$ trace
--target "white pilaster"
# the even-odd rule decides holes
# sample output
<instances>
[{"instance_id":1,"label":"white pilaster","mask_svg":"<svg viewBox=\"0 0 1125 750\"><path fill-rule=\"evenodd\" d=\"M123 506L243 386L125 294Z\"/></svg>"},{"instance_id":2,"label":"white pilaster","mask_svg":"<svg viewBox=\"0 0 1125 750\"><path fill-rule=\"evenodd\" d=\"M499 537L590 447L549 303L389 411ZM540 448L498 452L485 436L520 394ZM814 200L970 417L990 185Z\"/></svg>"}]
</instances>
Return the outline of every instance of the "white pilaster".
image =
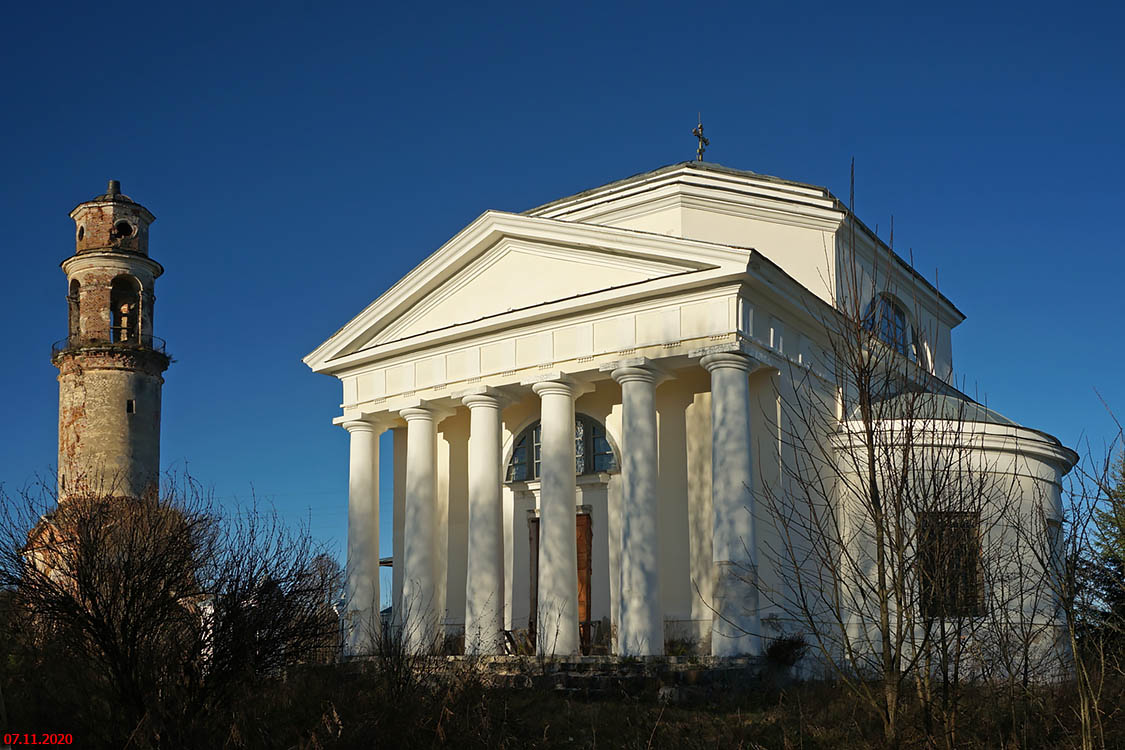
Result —
<instances>
[{"instance_id":1,"label":"white pilaster","mask_svg":"<svg viewBox=\"0 0 1125 750\"><path fill-rule=\"evenodd\" d=\"M577 556L576 544L575 421L574 401L575 393L574 385L566 381L549 381L533 384L533 391L541 397L540 533L537 622L538 653L549 655L573 655L579 652Z\"/></svg>"},{"instance_id":2,"label":"white pilaster","mask_svg":"<svg viewBox=\"0 0 1125 750\"><path fill-rule=\"evenodd\" d=\"M501 493L501 399L497 394L486 391L465 396L462 401L470 410L470 423L468 481L468 552L466 585L465 654L497 654L502 652L502 637L504 604L503 541L503 509Z\"/></svg>"},{"instance_id":3,"label":"white pilaster","mask_svg":"<svg viewBox=\"0 0 1125 750\"><path fill-rule=\"evenodd\" d=\"M622 580L621 589L622 602L619 641L621 653L628 656L650 656L664 654L663 617L659 573L657 426L654 396L657 373L646 366L616 368L611 375L622 387L622 505L623 517L621 571Z\"/></svg>"},{"instance_id":4,"label":"white pilaster","mask_svg":"<svg viewBox=\"0 0 1125 750\"><path fill-rule=\"evenodd\" d=\"M704 356L700 362L710 373L712 413L713 593L712 656L756 655L761 652L757 572L757 551L755 534L750 415L749 372L757 367L757 362L741 354L721 353Z\"/></svg>"},{"instance_id":5,"label":"white pilaster","mask_svg":"<svg viewBox=\"0 0 1125 750\"><path fill-rule=\"evenodd\" d=\"M438 618L435 596L436 592L434 563L435 557L436 446L435 417L433 410L423 407L403 409L399 414L407 421L407 441L402 599L402 617L395 619L403 627L406 646L412 653L426 653L433 647L437 636Z\"/></svg>"},{"instance_id":6,"label":"white pilaster","mask_svg":"<svg viewBox=\"0 0 1125 750\"><path fill-rule=\"evenodd\" d=\"M346 588L347 629L345 651L348 656L360 656L372 653L380 625L379 610L380 589L379 564L378 434L382 431L372 422L357 420L342 424L350 435L348 525Z\"/></svg>"}]
</instances>

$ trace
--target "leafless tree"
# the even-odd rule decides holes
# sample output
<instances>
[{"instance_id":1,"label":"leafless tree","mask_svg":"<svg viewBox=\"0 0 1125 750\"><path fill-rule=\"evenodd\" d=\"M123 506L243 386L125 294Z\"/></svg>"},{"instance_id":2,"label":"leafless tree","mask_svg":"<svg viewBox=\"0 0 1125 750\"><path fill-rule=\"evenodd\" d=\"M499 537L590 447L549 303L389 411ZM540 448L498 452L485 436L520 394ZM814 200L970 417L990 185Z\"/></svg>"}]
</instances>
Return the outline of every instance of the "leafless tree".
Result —
<instances>
[{"instance_id":1,"label":"leafless tree","mask_svg":"<svg viewBox=\"0 0 1125 750\"><path fill-rule=\"evenodd\" d=\"M1105 726L1108 718L1118 713L1125 670L1125 453L1120 453L1125 442L1125 431L1117 421L1117 435L1102 451L1094 450L1087 441L1082 459L1069 478L1067 490L1068 504L1062 525L1051 528L1054 543L1040 554L1040 563L1055 571L1049 582L1059 616L1061 635L1077 701L1075 711L1079 724L1081 748L1088 750L1107 747ZM1115 681L1117 689L1112 693L1107 689Z\"/></svg>"},{"instance_id":2,"label":"leafless tree","mask_svg":"<svg viewBox=\"0 0 1125 750\"><path fill-rule=\"evenodd\" d=\"M818 326L812 337L821 354L794 364L777 380L776 414L766 418L781 455L776 477L759 482L758 495L767 527L765 557L778 572L779 585L762 593L808 638L821 663L880 718L888 746L898 746L902 736L901 718L906 700L918 700L931 745L955 747L965 683L980 679L993 663L990 657L998 632L1011 637L988 613L1017 613L1024 629L1014 647L1026 662L1031 644L1041 643L1051 619L1036 597L1046 589L1042 554L1019 549L1034 536L1014 533L1042 517L1050 497L1030 491L1017 455L986 450L987 433L1003 420L932 373L923 331L913 331L908 318L922 319L915 283L888 247L875 240L861 253L855 219L849 215L841 242L829 252L836 273L834 299L807 305ZM916 314L902 314L912 304Z\"/></svg>"},{"instance_id":3,"label":"leafless tree","mask_svg":"<svg viewBox=\"0 0 1125 750\"><path fill-rule=\"evenodd\" d=\"M274 513L256 507L226 516L194 482L187 481L171 486L165 493L139 498L97 494L73 495L58 503L48 494L27 492L2 498L0 514L0 585L12 591L24 624L23 634L33 649L58 654L96 682L90 688L109 700L111 725L119 736L148 737L155 743L174 744L171 737L227 704L234 693L289 666L313 658L317 650L334 643L338 629L331 603L338 596L339 575L327 570L306 530L289 530Z\"/></svg>"}]
</instances>

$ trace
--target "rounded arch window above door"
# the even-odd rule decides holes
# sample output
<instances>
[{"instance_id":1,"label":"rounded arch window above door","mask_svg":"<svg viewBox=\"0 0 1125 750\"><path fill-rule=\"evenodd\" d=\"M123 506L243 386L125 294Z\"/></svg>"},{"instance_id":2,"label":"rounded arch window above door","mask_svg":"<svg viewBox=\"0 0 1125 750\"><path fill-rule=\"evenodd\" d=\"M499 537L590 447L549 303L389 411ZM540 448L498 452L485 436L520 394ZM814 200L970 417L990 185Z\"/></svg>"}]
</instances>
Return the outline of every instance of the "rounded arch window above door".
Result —
<instances>
[{"instance_id":1,"label":"rounded arch window above door","mask_svg":"<svg viewBox=\"0 0 1125 750\"><path fill-rule=\"evenodd\" d=\"M578 414L575 420L575 475L592 474L617 470L618 464L612 446L607 437L604 425L588 415ZM522 431L516 439L505 477L505 481L530 481L539 479L541 462L541 423L537 421Z\"/></svg>"},{"instance_id":2,"label":"rounded arch window above door","mask_svg":"<svg viewBox=\"0 0 1125 750\"><path fill-rule=\"evenodd\" d=\"M903 306L888 295L880 294L871 301L864 312L863 323L864 327L893 349L914 362L921 362L921 348L917 332Z\"/></svg>"}]
</instances>

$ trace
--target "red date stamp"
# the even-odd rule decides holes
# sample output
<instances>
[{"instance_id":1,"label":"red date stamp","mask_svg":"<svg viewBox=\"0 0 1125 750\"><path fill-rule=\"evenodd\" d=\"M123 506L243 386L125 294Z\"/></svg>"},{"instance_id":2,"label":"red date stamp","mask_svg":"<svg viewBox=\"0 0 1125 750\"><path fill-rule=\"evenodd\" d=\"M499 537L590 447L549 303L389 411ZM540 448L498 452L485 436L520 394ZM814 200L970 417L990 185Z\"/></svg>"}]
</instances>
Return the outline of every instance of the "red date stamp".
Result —
<instances>
[{"instance_id":1,"label":"red date stamp","mask_svg":"<svg viewBox=\"0 0 1125 750\"><path fill-rule=\"evenodd\" d=\"M3 735L4 746L35 745L71 745L73 742L73 736L69 733L11 733Z\"/></svg>"}]
</instances>

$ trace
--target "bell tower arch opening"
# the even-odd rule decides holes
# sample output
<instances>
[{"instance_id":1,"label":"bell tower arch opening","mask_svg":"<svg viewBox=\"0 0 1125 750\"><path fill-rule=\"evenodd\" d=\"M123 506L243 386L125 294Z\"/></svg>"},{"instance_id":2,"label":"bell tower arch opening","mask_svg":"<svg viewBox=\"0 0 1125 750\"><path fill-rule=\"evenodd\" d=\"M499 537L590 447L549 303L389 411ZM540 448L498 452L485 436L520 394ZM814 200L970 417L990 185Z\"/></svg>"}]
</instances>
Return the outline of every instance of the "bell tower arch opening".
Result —
<instances>
[{"instance_id":1,"label":"bell tower arch opening","mask_svg":"<svg viewBox=\"0 0 1125 750\"><path fill-rule=\"evenodd\" d=\"M78 279L71 279L69 287L69 292L67 297L68 303L68 339L77 341L81 334L80 299L81 289L81 285Z\"/></svg>"},{"instance_id":2,"label":"bell tower arch opening","mask_svg":"<svg viewBox=\"0 0 1125 750\"><path fill-rule=\"evenodd\" d=\"M126 275L121 275L114 278L111 283L110 303L111 321L111 342L116 343L139 343L140 329L139 325L141 288L136 278Z\"/></svg>"}]
</instances>

